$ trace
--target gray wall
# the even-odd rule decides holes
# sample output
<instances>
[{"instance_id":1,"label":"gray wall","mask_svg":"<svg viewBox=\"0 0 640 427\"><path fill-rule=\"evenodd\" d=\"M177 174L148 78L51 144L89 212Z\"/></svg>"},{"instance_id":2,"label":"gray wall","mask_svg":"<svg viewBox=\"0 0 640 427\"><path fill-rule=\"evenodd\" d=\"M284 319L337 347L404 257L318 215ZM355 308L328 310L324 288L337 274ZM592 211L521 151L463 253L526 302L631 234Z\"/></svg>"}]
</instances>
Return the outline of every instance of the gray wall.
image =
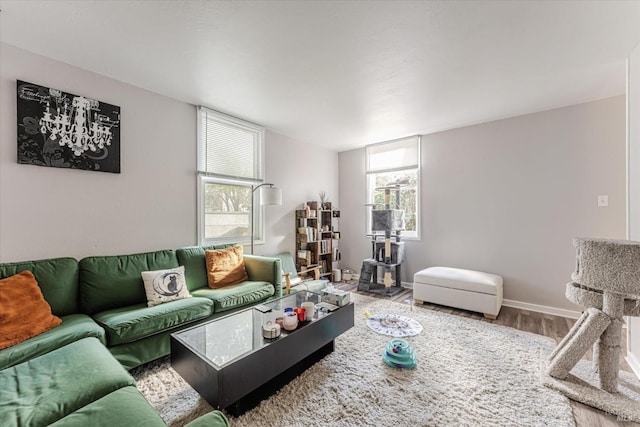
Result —
<instances>
[{"instance_id":1,"label":"gray wall","mask_svg":"<svg viewBox=\"0 0 640 427\"><path fill-rule=\"evenodd\" d=\"M628 118L627 123L629 132L628 137L628 197L629 201L628 222L628 236L630 240L640 241L640 166L640 111L640 45L638 45L629 57L628 68L627 90L628 96ZM640 377L640 317L628 317L628 326L627 359L635 374Z\"/></svg>"},{"instance_id":2,"label":"gray wall","mask_svg":"<svg viewBox=\"0 0 640 427\"><path fill-rule=\"evenodd\" d=\"M411 282L414 273L425 267L440 265L478 270L500 274L505 280L504 298L512 300L557 308L573 310L578 308L564 298L564 285L569 279L576 260L571 238L579 236L625 238L625 97L621 96L595 102L422 136L421 206L422 240L406 242L407 259L402 280ZM362 259L370 256L370 245L364 236L365 208L364 148L340 153L340 188L344 236L349 242L349 250L343 250L344 264L359 270ZM609 207L597 208L597 195L609 195Z\"/></svg>"},{"instance_id":3,"label":"gray wall","mask_svg":"<svg viewBox=\"0 0 640 427\"><path fill-rule=\"evenodd\" d=\"M282 252L294 253L296 228L295 221L295 209L301 209L306 201L319 200L319 191L326 191L327 200L338 203L338 153L315 146L301 143L296 140L268 131L266 137L268 143L266 157L266 168L269 181L282 188L283 206L265 206L267 220L265 224L268 235L266 244L255 248L255 253L267 255Z\"/></svg>"},{"instance_id":4,"label":"gray wall","mask_svg":"<svg viewBox=\"0 0 640 427\"><path fill-rule=\"evenodd\" d=\"M0 134L0 260L5 261L61 256L81 256L157 249L193 243L195 238L195 197L196 193L194 169L196 150L196 107L180 102L53 60L2 44L0 51L0 116L2 124ZM90 97L121 107L121 174L115 174L22 165L16 164L16 79Z\"/></svg>"},{"instance_id":5,"label":"gray wall","mask_svg":"<svg viewBox=\"0 0 640 427\"><path fill-rule=\"evenodd\" d=\"M0 44L0 261L5 262L62 256L82 257L92 255L121 254L196 244L196 107L93 73L4 44ZM115 174L22 165L16 164L16 79L22 80L82 95L120 106L122 114L121 155L121 174ZM283 188L283 206L266 207L266 244L256 246L256 253L271 254L294 249L294 210L307 200L317 198L318 190L324 190L336 201L338 197L337 170L338 157L335 152L307 145L272 132L266 132L266 179Z\"/></svg>"}]
</instances>

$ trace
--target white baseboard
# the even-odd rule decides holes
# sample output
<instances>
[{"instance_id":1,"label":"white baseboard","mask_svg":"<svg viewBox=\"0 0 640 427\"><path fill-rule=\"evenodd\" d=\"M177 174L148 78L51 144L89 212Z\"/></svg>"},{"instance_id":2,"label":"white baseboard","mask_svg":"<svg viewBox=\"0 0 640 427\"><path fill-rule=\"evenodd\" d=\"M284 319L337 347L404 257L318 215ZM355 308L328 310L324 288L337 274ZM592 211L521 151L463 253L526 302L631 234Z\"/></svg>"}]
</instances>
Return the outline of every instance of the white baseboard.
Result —
<instances>
[{"instance_id":1,"label":"white baseboard","mask_svg":"<svg viewBox=\"0 0 640 427\"><path fill-rule=\"evenodd\" d=\"M583 314L579 311L570 310L528 303L519 301L504 299L502 304L505 306L531 311L560 316L574 319L578 319ZM413 282L402 282L401 283L402 288L413 289Z\"/></svg>"},{"instance_id":2,"label":"white baseboard","mask_svg":"<svg viewBox=\"0 0 640 427\"><path fill-rule=\"evenodd\" d=\"M401 284L401 286L402 288L413 289L413 283L411 282L406 282L402 281ZM385 283L380 279L379 279L377 284L379 285L383 285Z\"/></svg>"},{"instance_id":3,"label":"white baseboard","mask_svg":"<svg viewBox=\"0 0 640 427\"><path fill-rule=\"evenodd\" d=\"M532 311L566 317L574 319L578 319L582 313L578 311L557 308L553 307L534 304L519 301L504 299L502 304L505 306L527 310Z\"/></svg>"},{"instance_id":4,"label":"white baseboard","mask_svg":"<svg viewBox=\"0 0 640 427\"><path fill-rule=\"evenodd\" d=\"M626 361L632 370L636 377L640 379L640 363L637 358L633 354L628 352L626 357L625 358Z\"/></svg>"}]
</instances>

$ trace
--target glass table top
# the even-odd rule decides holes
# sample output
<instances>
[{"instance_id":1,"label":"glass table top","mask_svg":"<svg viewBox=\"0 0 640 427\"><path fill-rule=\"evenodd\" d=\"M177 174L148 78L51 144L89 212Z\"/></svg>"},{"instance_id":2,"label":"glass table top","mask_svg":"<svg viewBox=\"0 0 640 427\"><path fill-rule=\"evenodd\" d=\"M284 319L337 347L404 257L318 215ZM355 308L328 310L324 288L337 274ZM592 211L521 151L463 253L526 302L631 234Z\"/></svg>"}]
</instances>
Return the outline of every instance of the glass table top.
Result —
<instances>
[{"instance_id":1,"label":"glass table top","mask_svg":"<svg viewBox=\"0 0 640 427\"><path fill-rule=\"evenodd\" d=\"M289 307L293 308L300 307L303 302L309 301L317 304L321 302L321 294L303 291L261 304L270 307L271 311L264 313L254 307L248 308L177 333L172 335L202 357L209 360L216 368L221 368L249 354L284 338L311 323L315 322L324 317L324 313L316 310L311 321L300 322L298 328L292 331L287 331L283 328L280 337L273 339L262 338L262 326L270 321L275 322L276 317L283 317L284 309Z\"/></svg>"}]
</instances>

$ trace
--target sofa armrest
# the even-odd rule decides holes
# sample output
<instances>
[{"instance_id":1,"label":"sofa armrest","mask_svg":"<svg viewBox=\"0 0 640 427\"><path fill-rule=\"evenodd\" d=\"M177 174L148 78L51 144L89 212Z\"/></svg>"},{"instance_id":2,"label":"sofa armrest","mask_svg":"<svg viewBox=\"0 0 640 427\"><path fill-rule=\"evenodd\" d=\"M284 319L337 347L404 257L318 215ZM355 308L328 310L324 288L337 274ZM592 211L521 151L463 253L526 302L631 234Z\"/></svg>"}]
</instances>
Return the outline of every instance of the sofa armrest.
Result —
<instances>
[{"instance_id":1,"label":"sofa armrest","mask_svg":"<svg viewBox=\"0 0 640 427\"><path fill-rule=\"evenodd\" d=\"M303 281L300 276L299 276L291 280L291 273L283 273L282 277L283 276L285 280L283 284L284 288L284 295L290 295L291 287L300 283ZM300 274L306 274L313 271L314 276L314 280L320 280L319 266L315 266L315 267L304 269L298 272Z\"/></svg>"},{"instance_id":2,"label":"sofa armrest","mask_svg":"<svg viewBox=\"0 0 640 427\"><path fill-rule=\"evenodd\" d=\"M282 273L280 260L276 258L253 255L244 255L243 257L248 277L252 281L264 281L272 283L275 288L275 296L282 296Z\"/></svg>"}]
</instances>

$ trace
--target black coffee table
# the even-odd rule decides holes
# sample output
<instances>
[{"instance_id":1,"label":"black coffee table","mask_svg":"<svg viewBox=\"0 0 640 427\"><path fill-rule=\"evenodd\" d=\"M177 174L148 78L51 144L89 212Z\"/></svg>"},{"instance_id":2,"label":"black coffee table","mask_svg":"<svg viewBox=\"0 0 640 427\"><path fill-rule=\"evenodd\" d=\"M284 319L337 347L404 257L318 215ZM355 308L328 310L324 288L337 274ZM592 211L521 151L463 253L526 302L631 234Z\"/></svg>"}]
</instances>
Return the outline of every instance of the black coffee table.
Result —
<instances>
[{"instance_id":1,"label":"black coffee table","mask_svg":"<svg viewBox=\"0 0 640 427\"><path fill-rule=\"evenodd\" d=\"M304 291L263 304L272 308L273 312L263 313L252 307L181 331L171 335L171 365L204 399L216 409L225 409L232 415L242 414L279 389L319 360L334 350L334 339L354 326L354 307L351 303L327 314L315 312L313 320L301 323L296 330L290 332L284 331L278 339L265 339L262 335L262 325L280 315L285 307L299 307L304 301L321 302L320 294Z\"/></svg>"}]
</instances>

